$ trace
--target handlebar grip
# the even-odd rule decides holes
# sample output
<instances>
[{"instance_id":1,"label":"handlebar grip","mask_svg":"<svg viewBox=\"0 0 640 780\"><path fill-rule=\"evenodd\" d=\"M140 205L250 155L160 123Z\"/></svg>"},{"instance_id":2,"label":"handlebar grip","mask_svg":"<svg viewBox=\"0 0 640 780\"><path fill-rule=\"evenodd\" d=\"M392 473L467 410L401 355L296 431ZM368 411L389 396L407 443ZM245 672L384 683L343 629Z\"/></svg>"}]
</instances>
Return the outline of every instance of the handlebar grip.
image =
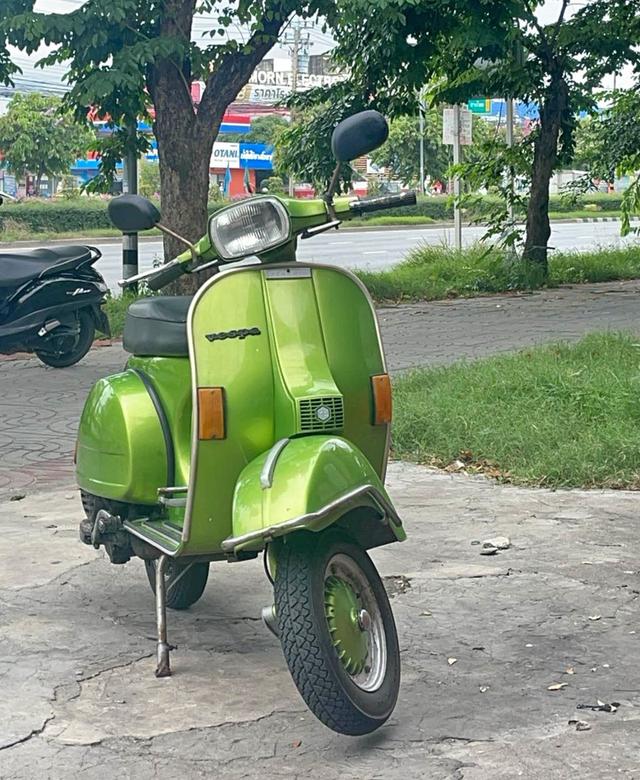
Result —
<instances>
[{"instance_id":1,"label":"handlebar grip","mask_svg":"<svg viewBox=\"0 0 640 780\"><path fill-rule=\"evenodd\" d=\"M384 195L367 197L358 199L351 204L351 210L359 214L373 212L392 208L415 205L417 201L416 194L413 190L398 194Z\"/></svg>"},{"instance_id":2,"label":"handlebar grip","mask_svg":"<svg viewBox=\"0 0 640 780\"><path fill-rule=\"evenodd\" d=\"M153 291L156 291L181 277L186 271L182 263L171 261L160 268L157 272L146 279L147 286Z\"/></svg>"}]
</instances>

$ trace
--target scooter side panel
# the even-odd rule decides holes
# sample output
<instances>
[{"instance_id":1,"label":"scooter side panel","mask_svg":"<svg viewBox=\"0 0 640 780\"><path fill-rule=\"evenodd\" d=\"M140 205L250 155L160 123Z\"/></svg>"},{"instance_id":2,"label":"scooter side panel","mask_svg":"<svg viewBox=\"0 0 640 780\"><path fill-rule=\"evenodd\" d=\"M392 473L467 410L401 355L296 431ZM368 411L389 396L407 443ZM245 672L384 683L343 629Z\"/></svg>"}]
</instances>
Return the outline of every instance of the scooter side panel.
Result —
<instances>
[{"instance_id":1,"label":"scooter side panel","mask_svg":"<svg viewBox=\"0 0 640 780\"><path fill-rule=\"evenodd\" d=\"M94 386L84 406L79 428L76 458L76 473L79 487L88 493L113 500L136 504L155 504L157 500L157 488L166 482L167 463L164 439L155 408L140 378L130 370L98 381Z\"/></svg>"},{"instance_id":2,"label":"scooter side panel","mask_svg":"<svg viewBox=\"0 0 640 780\"><path fill-rule=\"evenodd\" d=\"M164 357L130 357L126 366L143 371L149 379L159 397L170 431L173 444L175 467L172 486L188 485L190 467L192 400L190 365L188 358ZM162 474L162 483L156 487L166 487L166 475Z\"/></svg>"}]
</instances>

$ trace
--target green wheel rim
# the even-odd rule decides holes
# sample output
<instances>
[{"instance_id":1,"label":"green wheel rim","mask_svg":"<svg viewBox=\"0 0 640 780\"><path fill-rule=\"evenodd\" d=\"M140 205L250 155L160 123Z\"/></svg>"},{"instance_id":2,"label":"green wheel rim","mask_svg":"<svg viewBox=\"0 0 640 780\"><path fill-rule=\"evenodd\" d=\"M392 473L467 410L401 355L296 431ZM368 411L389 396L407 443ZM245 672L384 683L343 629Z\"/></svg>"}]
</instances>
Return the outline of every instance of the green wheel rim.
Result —
<instances>
[{"instance_id":1,"label":"green wheel rim","mask_svg":"<svg viewBox=\"0 0 640 780\"><path fill-rule=\"evenodd\" d=\"M326 578L324 591L325 613L333 645L340 660L347 672L354 677L364 671L369 652L367 631L361 624L360 616L362 608L356 594L350 584L337 576L331 575Z\"/></svg>"}]
</instances>

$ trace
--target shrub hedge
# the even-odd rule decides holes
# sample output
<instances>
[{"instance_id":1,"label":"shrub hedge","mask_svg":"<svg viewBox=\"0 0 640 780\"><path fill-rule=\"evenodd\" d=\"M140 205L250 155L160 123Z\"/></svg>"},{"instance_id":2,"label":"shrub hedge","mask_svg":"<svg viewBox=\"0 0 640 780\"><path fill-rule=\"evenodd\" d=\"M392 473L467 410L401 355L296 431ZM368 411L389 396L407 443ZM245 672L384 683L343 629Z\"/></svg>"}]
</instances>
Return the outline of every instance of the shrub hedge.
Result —
<instances>
[{"instance_id":1,"label":"shrub hedge","mask_svg":"<svg viewBox=\"0 0 640 780\"><path fill-rule=\"evenodd\" d=\"M36 199L19 203L4 203L0 209L0 230L18 225L33 233L93 230L112 227L107 214L107 202L97 199L80 198L76 200L45 201ZM385 211L384 216L413 217L428 217L434 220L450 220L453 216L453 206L450 197L444 196L420 197L415 206ZM610 212L620 210L622 197L620 194L612 194L594 193L580 198L575 202L571 203L557 196L551 196L550 210L554 212L568 212L588 208L588 210ZM497 203L497 199L489 196L467 211L468 217L481 216ZM224 204L219 202L209 204L209 212L217 210Z\"/></svg>"},{"instance_id":2,"label":"shrub hedge","mask_svg":"<svg viewBox=\"0 0 640 780\"><path fill-rule=\"evenodd\" d=\"M616 212L621 210L622 194L591 193L580 197L573 201L557 195L550 196L550 212L566 213L581 210L588 210L608 212ZM453 201L448 195L419 197L416 206L385 210L384 216L416 216L429 217L435 220L453 220ZM487 196L465 210L469 217L481 216L489 212L491 208L499 204L500 200L493 196Z\"/></svg>"}]
</instances>

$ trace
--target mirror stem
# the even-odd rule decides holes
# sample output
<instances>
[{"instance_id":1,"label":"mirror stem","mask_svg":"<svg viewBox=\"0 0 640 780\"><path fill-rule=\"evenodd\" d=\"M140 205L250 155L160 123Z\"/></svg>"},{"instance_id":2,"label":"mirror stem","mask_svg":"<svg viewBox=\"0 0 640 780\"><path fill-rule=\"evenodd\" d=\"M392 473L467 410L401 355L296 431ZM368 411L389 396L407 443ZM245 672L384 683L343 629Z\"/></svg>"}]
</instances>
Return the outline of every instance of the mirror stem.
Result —
<instances>
[{"instance_id":1,"label":"mirror stem","mask_svg":"<svg viewBox=\"0 0 640 780\"><path fill-rule=\"evenodd\" d=\"M336 221L336 215L333 206L333 197L338 186L341 162L338 162L333 172L328 189L324 196L324 200L326 204L329 217L332 221Z\"/></svg>"},{"instance_id":2,"label":"mirror stem","mask_svg":"<svg viewBox=\"0 0 640 780\"><path fill-rule=\"evenodd\" d=\"M192 255L192 259L194 263L196 262L198 257L198 253L195 245L183 237L173 231L169 228L162 224L158 222L156 226L162 232L173 237L188 246L190 250Z\"/></svg>"}]
</instances>

